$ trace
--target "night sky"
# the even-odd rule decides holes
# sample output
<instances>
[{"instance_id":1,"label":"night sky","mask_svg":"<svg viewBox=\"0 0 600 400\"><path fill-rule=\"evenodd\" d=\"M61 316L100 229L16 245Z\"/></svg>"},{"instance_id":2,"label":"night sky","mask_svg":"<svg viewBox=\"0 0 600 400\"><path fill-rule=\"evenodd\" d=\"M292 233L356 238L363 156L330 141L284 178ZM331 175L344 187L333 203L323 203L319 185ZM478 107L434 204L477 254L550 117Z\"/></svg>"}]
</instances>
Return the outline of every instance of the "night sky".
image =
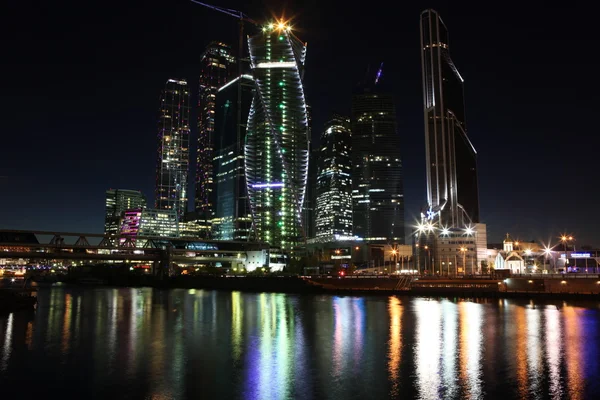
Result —
<instances>
[{"instance_id":1,"label":"night sky","mask_svg":"<svg viewBox=\"0 0 600 400\"><path fill-rule=\"evenodd\" d=\"M384 62L384 77L396 96L399 128L403 146L407 222L413 222L425 200L425 155L420 66L419 13L428 6L439 11L450 32L450 53L465 82L467 125L470 138L478 152L481 217L488 226L488 242L500 242L506 232L522 240L556 241L561 231L575 235L577 245L600 245L598 204L599 126L597 119L599 85L598 38L594 11L566 1L553 6L524 1L511 6L507 3L478 3L440 4L433 2L379 2L369 8L354 6L350 2L310 0L300 2L215 0L221 6L242 10L259 22L274 15L292 17L297 36L308 43L305 82L307 99L314 109L313 138L317 138L327 117L333 112L349 114L352 91L368 66ZM156 122L159 93L168 77L186 78L196 99L200 54L211 39L235 43L237 20L184 0L27 2L11 0L3 12L1 109L3 118L0 160L0 228L97 232L103 231L105 189L112 188L141 189L153 205L156 155ZM192 142L198 132L192 121Z\"/></svg>"}]
</instances>

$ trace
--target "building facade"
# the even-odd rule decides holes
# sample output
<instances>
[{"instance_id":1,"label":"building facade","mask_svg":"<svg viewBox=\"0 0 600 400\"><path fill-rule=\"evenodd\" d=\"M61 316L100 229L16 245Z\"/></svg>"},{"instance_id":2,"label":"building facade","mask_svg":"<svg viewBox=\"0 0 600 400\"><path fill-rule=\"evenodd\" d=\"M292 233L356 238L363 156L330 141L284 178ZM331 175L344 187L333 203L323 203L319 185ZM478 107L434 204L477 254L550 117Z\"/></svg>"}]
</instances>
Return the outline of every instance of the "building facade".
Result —
<instances>
[{"instance_id":1,"label":"building facade","mask_svg":"<svg viewBox=\"0 0 600 400\"><path fill-rule=\"evenodd\" d=\"M180 219L187 210L187 191L189 164L189 142L190 128L189 124L190 110L190 94L187 82L183 80L168 79L161 95L158 125L158 143L155 198L155 208L162 210L173 210Z\"/></svg>"},{"instance_id":2,"label":"building facade","mask_svg":"<svg viewBox=\"0 0 600 400\"><path fill-rule=\"evenodd\" d=\"M350 118L334 115L332 119L326 123L321 139L320 150L318 154L318 167L316 185L316 237L325 237L335 235L352 236L352 180L351 176L352 170L351 143L352 137L350 127Z\"/></svg>"},{"instance_id":3,"label":"building facade","mask_svg":"<svg viewBox=\"0 0 600 400\"><path fill-rule=\"evenodd\" d=\"M307 46L293 34L290 26L281 22L266 24L260 33L249 38L249 46L252 72L256 87L248 121L245 149L245 165L248 193L253 221L253 229L256 240L264 241L285 251L293 251L305 242L305 233L302 222L302 214L308 174L309 146L307 110L302 79Z\"/></svg>"},{"instance_id":4,"label":"building facade","mask_svg":"<svg viewBox=\"0 0 600 400\"><path fill-rule=\"evenodd\" d=\"M214 217L212 221L214 238L220 240L248 240L251 232L252 220L247 194L244 166L244 143L246 135L246 125L254 93L254 83L251 75L245 74L232 80L217 90L215 116L215 131L213 167L214 175L214 201ZM240 111L241 125L238 130L238 88L241 80L241 107Z\"/></svg>"},{"instance_id":5,"label":"building facade","mask_svg":"<svg viewBox=\"0 0 600 400\"><path fill-rule=\"evenodd\" d=\"M120 233L123 236L132 240L139 248L144 243L136 242L137 237L167 237L176 238L180 236L179 231L180 226L175 210L162 210L146 208L136 208L136 209L125 210Z\"/></svg>"},{"instance_id":6,"label":"building facade","mask_svg":"<svg viewBox=\"0 0 600 400\"><path fill-rule=\"evenodd\" d=\"M121 224L124 211L129 209L146 207L146 198L140 191L123 189L110 189L106 191L105 222L104 233L107 234L114 235L119 234Z\"/></svg>"},{"instance_id":7,"label":"building facade","mask_svg":"<svg viewBox=\"0 0 600 400\"><path fill-rule=\"evenodd\" d=\"M352 98L352 156L353 172L352 176L353 214L353 234L373 243L385 243L389 242L404 243L405 239L404 228L404 209L403 176L400 152L400 140L397 130L396 113L392 95L384 90L381 86L382 69L380 68L374 79L362 85Z\"/></svg>"},{"instance_id":8,"label":"building facade","mask_svg":"<svg viewBox=\"0 0 600 400\"><path fill-rule=\"evenodd\" d=\"M216 100L218 90L230 81L234 75L235 65L235 60L229 45L219 42L212 42L207 47L201 57L201 68L199 80L198 115L197 113L198 127L197 153L195 182L195 210L199 217L205 220L211 219L214 215L214 198L213 193L214 187L214 168L213 163L214 153Z\"/></svg>"},{"instance_id":9,"label":"building facade","mask_svg":"<svg viewBox=\"0 0 600 400\"><path fill-rule=\"evenodd\" d=\"M479 203L477 177L476 151L467 134L463 88L464 81L450 57L448 31L438 13L433 10L424 10L421 15L420 28L425 130L428 218L448 227L464 227L469 224L479 222Z\"/></svg>"}]
</instances>

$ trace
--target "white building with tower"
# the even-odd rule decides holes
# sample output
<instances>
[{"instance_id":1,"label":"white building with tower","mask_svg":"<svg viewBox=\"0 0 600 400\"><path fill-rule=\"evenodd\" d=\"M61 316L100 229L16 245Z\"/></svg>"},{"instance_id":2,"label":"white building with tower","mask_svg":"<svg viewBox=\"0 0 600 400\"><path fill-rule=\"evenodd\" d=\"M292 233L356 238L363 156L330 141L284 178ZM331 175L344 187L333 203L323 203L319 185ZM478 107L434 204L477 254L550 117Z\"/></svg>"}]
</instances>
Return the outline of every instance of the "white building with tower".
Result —
<instances>
[{"instance_id":1,"label":"white building with tower","mask_svg":"<svg viewBox=\"0 0 600 400\"><path fill-rule=\"evenodd\" d=\"M503 250L498 252L495 259L494 264L494 268L497 270L510 270L510 272L516 274L525 272L525 262L524 258L520 255L518 251L514 249L514 242L508 233L507 233L505 238L503 242Z\"/></svg>"}]
</instances>

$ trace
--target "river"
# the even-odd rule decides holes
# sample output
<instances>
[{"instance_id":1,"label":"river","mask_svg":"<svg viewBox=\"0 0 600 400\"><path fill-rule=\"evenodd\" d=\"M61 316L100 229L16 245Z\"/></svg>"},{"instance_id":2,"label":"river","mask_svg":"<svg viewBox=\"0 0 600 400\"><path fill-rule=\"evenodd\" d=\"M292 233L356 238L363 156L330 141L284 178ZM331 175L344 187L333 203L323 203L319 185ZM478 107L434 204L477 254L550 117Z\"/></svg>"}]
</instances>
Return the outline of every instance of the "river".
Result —
<instances>
[{"instance_id":1,"label":"river","mask_svg":"<svg viewBox=\"0 0 600 400\"><path fill-rule=\"evenodd\" d=\"M534 302L502 299L439 299L411 297L339 297L328 295L297 295L180 289L162 290L147 288L71 288L61 286L39 290L36 313L15 313L0 317L0 393L18 398L103 399L384 399L391 398L450 399L478 398L526 399L600 399L600 302Z\"/></svg>"}]
</instances>

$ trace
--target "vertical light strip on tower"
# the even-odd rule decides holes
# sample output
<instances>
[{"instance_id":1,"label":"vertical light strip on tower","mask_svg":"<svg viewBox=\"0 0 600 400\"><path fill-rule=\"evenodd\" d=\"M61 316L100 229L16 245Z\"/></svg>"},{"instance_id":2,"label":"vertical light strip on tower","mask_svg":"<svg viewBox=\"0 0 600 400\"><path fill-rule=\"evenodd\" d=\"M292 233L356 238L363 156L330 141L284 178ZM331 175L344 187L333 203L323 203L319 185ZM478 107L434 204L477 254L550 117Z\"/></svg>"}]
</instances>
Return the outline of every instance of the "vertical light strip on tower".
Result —
<instances>
[{"instance_id":1,"label":"vertical light strip on tower","mask_svg":"<svg viewBox=\"0 0 600 400\"><path fill-rule=\"evenodd\" d=\"M291 31L289 25L281 22L266 25L259 34L249 38L249 49L256 89L249 116L246 143L246 176L256 238L287 250L292 250L305 239L301 216L307 181L309 144L307 112L302 79L306 50L306 44L300 41Z\"/></svg>"}]
</instances>

